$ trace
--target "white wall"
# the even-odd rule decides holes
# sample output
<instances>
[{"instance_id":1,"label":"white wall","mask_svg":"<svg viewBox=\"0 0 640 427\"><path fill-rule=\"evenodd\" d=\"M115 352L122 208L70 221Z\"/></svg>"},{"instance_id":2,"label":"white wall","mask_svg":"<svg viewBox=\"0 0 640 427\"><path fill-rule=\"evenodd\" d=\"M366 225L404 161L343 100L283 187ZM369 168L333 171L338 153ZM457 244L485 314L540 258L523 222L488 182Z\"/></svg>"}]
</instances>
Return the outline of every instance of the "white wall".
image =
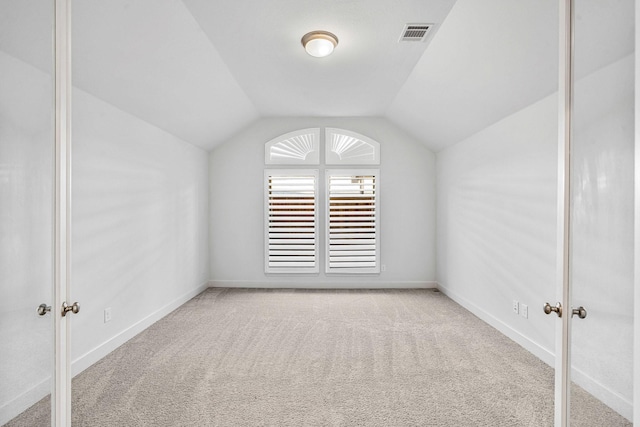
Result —
<instances>
[{"instance_id":1,"label":"white wall","mask_svg":"<svg viewBox=\"0 0 640 427\"><path fill-rule=\"evenodd\" d=\"M72 297L82 303L82 315L72 322L72 353L75 374L89 365L160 317L201 291L208 285L208 157L206 152L79 90L75 90L73 130ZM112 308L112 321L104 324L103 313L106 307Z\"/></svg>"},{"instance_id":2,"label":"white wall","mask_svg":"<svg viewBox=\"0 0 640 427\"><path fill-rule=\"evenodd\" d=\"M73 95L73 160L72 299L81 303L81 312L73 316L71 337L74 374L87 367L161 317L207 287L209 278L208 239L208 153L75 88ZM0 84L0 266L0 297L5 303L0 309L0 425L47 394L52 346L50 315L41 318L36 315L36 308L41 302L51 303L51 225L53 177L52 162L53 143L50 76L0 51L0 69L4 70ZM112 308L112 322L103 323L103 309Z\"/></svg>"},{"instance_id":3,"label":"white wall","mask_svg":"<svg viewBox=\"0 0 640 427\"><path fill-rule=\"evenodd\" d=\"M507 118L466 140L438 153L437 169L438 213L438 281L440 287L465 306L513 338L529 340L538 347L535 352L549 362L554 343L552 322L545 318L540 309L545 298L552 299L555 295L555 243L557 155L557 110L555 97L548 97ZM529 319L515 316L511 310L514 298L529 306Z\"/></svg>"},{"instance_id":4,"label":"white wall","mask_svg":"<svg viewBox=\"0 0 640 427\"><path fill-rule=\"evenodd\" d=\"M444 291L473 312L551 364L554 351L554 319L542 314L543 302L555 303L557 135L557 97L552 95L516 113L437 155L438 233L438 283ZM574 161L574 189L573 291L575 306L584 305L589 313L587 320L574 322L573 356L574 380L628 418L632 415L633 234L633 98L633 57L627 57L579 81L576 91L576 127ZM529 306L529 319L515 315L511 310L514 299Z\"/></svg>"},{"instance_id":5,"label":"white wall","mask_svg":"<svg viewBox=\"0 0 640 427\"><path fill-rule=\"evenodd\" d=\"M210 233L211 275L214 286L337 287L419 287L432 286L435 279L435 155L383 118L274 118L259 120L226 143L213 150L210 155ZM322 244L320 259L321 272L316 275L265 275L264 270L264 220L263 215L264 143L282 134L307 127L335 127L355 131L381 143L380 186L380 230L381 264L386 266L386 271L370 276L328 276L323 273L324 256ZM322 177L324 166L319 165Z\"/></svg>"}]
</instances>

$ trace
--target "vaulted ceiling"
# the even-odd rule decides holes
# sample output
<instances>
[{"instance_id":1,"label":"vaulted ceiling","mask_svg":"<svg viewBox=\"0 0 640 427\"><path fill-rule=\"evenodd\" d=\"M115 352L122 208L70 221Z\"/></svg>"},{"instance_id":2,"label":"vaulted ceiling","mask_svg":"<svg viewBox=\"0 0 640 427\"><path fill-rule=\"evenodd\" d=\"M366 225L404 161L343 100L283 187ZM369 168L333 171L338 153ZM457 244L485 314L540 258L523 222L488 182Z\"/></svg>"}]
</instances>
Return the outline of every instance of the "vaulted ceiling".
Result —
<instances>
[{"instance_id":1,"label":"vaulted ceiling","mask_svg":"<svg viewBox=\"0 0 640 427\"><path fill-rule=\"evenodd\" d=\"M244 0L85 0L73 2L73 77L75 86L203 149L212 149L261 116L381 116L391 120L435 151L455 143L557 90L558 0ZM578 46L588 46L578 50L578 74L586 74L633 52L633 25L619 25L634 13L632 0L578 0ZM0 19L0 50L44 70L50 70L50 10L43 10L35 0L6 0ZM320 59L307 56L299 42L303 34L318 29L334 32L341 40L333 55ZM398 42L406 23L431 23L436 25L425 42ZM22 24L26 16L31 25ZM606 26L607 31L593 31Z\"/></svg>"}]
</instances>

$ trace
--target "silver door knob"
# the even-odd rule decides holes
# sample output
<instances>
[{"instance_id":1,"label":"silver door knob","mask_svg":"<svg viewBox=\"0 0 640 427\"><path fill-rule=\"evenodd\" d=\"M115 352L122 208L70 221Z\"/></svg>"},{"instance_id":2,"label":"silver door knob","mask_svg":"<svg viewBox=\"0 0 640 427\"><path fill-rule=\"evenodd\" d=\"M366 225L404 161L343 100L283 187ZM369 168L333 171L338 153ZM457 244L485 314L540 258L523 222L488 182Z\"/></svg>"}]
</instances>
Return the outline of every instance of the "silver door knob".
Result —
<instances>
[{"instance_id":1,"label":"silver door knob","mask_svg":"<svg viewBox=\"0 0 640 427\"><path fill-rule=\"evenodd\" d=\"M572 311L572 318L574 315L578 315L579 318L582 319L586 318L587 314L587 312L585 308L581 306L580 307L576 309L574 308Z\"/></svg>"},{"instance_id":2,"label":"silver door knob","mask_svg":"<svg viewBox=\"0 0 640 427\"><path fill-rule=\"evenodd\" d=\"M556 313L558 317L562 317L562 307L560 302L556 303L556 306L551 306L548 302L544 304L543 309L546 315L547 314L551 314L549 313L554 312Z\"/></svg>"},{"instance_id":3,"label":"silver door knob","mask_svg":"<svg viewBox=\"0 0 640 427\"><path fill-rule=\"evenodd\" d=\"M72 313L77 314L80 310L80 305L78 302L74 302L73 305L69 306L66 302L63 302L62 307L62 313L61 313L63 317L66 316L67 312L71 311Z\"/></svg>"},{"instance_id":4,"label":"silver door knob","mask_svg":"<svg viewBox=\"0 0 640 427\"><path fill-rule=\"evenodd\" d=\"M40 304L37 310L38 315L43 316L48 312L51 310L51 306L49 306L43 303L44 304Z\"/></svg>"}]
</instances>

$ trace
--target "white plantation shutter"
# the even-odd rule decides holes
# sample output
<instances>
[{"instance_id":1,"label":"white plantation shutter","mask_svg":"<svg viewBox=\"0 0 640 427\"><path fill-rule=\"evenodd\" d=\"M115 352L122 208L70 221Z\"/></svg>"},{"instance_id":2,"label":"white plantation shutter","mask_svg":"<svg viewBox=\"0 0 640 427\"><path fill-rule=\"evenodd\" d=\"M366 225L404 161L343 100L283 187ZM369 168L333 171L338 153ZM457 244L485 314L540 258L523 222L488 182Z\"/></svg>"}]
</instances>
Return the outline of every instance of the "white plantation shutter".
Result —
<instances>
[{"instance_id":1,"label":"white plantation shutter","mask_svg":"<svg viewBox=\"0 0 640 427\"><path fill-rule=\"evenodd\" d=\"M319 150L320 128L310 128L308 129L303 129L282 135L270 141L265 144L265 164L272 165L292 165L296 164L315 165L319 164Z\"/></svg>"},{"instance_id":2,"label":"white plantation shutter","mask_svg":"<svg viewBox=\"0 0 640 427\"><path fill-rule=\"evenodd\" d=\"M267 235L265 239L266 247L265 272L270 273L309 273L318 272L317 253L317 231L318 227L317 212L317 192L318 170L265 170L265 214Z\"/></svg>"},{"instance_id":3,"label":"white plantation shutter","mask_svg":"<svg viewBox=\"0 0 640 427\"><path fill-rule=\"evenodd\" d=\"M372 139L360 134L343 129L331 128L325 128L325 160L326 164L339 165L375 165L380 164L380 144Z\"/></svg>"},{"instance_id":4,"label":"white plantation shutter","mask_svg":"<svg viewBox=\"0 0 640 427\"><path fill-rule=\"evenodd\" d=\"M378 170L344 171L336 171L328 170L327 175L327 209L328 213L327 228L327 273L379 273L379 247L378 196L379 174Z\"/></svg>"}]
</instances>

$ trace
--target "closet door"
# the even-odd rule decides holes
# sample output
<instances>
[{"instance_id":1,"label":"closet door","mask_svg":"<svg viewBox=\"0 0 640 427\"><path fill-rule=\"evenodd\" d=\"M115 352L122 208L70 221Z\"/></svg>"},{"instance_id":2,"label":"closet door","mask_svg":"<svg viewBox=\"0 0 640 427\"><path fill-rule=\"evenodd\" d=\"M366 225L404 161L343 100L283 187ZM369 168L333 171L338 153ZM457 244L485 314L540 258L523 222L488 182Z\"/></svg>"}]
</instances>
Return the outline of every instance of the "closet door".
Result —
<instances>
[{"instance_id":1,"label":"closet door","mask_svg":"<svg viewBox=\"0 0 640 427\"><path fill-rule=\"evenodd\" d=\"M634 27L634 1L574 0L574 67L570 202L571 224L569 270L570 306L564 315L570 316L571 356L570 425L631 425L633 392L633 311L634 287L633 283L634 253ZM602 419L587 418L586 407L588 398L594 398L602 407L598 412Z\"/></svg>"},{"instance_id":2,"label":"closet door","mask_svg":"<svg viewBox=\"0 0 640 427\"><path fill-rule=\"evenodd\" d=\"M0 2L0 184L0 308L0 425L50 425L52 418L51 393L55 385L54 364L54 310L49 311L54 299L54 223L55 180L54 31L54 0L16 0ZM34 404L34 410L22 413Z\"/></svg>"},{"instance_id":3,"label":"closet door","mask_svg":"<svg viewBox=\"0 0 640 427\"><path fill-rule=\"evenodd\" d=\"M558 214L558 303L545 305L545 312L557 318L555 425L607 426L630 425L633 416L634 264L634 40L635 33L634 6L633 1L560 0L560 49Z\"/></svg>"}]
</instances>

